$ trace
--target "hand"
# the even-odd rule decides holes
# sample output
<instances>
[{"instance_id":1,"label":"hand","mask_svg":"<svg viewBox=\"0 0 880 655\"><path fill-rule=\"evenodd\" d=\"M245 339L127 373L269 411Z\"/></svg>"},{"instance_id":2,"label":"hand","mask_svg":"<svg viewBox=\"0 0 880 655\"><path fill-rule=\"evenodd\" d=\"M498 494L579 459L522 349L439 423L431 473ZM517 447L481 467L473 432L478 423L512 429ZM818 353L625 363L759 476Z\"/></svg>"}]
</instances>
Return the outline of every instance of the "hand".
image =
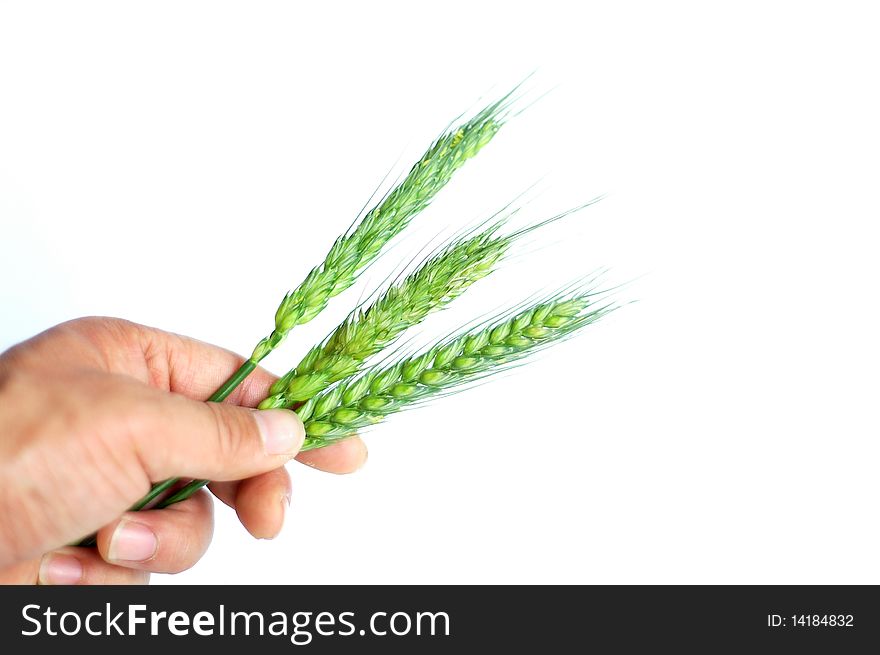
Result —
<instances>
[{"instance_id":1,"label":"hand","mask_svg":"<svg viewBox=\"0 0 880 655\"><path fill-rule=\"evenodd\" d=\"M20 584L147 583L150 572L179 572L192 566L207 550L213 531L213 502L205 490L165 510L125 511L149 490L151 483L172 477L218 480L209 486L214 495L235 509L244 527L256 538L272 538L280 532L290 495L290 479L283 465L292 458L328 472L347 473L359 468L366 459L365 445L356 437L323 449L297 454L305 434L297 415L287 410L252 411L275 378L259 367L223 404L202 402L244 361L240 356L201 342L120 320L88 317L62 324L0 354L0 582ZM65 546L97 531L97 549Z\"/></svg>"}]
</instances>

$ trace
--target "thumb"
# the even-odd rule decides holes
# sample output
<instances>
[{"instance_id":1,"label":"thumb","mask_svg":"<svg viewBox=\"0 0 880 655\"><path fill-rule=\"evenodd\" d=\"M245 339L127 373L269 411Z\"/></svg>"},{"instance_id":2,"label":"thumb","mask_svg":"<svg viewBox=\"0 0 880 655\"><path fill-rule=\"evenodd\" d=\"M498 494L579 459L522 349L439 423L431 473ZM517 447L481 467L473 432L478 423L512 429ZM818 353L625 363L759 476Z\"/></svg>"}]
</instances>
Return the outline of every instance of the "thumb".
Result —
<instances>
[{"instance_id":1,"label":"thumb","mask_svg":"<svg viewBox=\"0 0 880 655\"><path fill-rule=\"evenodd\" d=\"M303 444L305 430L299 417L292 411L282 409L256 410L226 404L199 402L174 394L163 393L149 419L138 423L130 435L144 468L152 480L183 477L221 481L242 479L278 468L296 455Z\"/></svg>"}]
</instances>

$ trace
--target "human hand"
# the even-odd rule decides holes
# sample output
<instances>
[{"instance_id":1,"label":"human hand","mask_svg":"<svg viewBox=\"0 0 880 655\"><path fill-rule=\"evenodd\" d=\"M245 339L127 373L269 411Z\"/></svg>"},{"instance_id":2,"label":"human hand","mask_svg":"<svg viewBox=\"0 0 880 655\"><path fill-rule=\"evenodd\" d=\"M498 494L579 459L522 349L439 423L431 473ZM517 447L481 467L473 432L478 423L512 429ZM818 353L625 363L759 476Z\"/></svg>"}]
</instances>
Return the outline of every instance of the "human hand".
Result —
<instances>
[{"instance_id":1,"label":"human hand","mask_svg":"<svg viewBox=\"0 0 880 655\"><path fill-rule=\"evenodd\" d=\"M283 465L292 458L327 472L346 473L358 469L366 459L366 447L358 437L321 449L298 454L304 434L300 419L290 410L253 410L275 378L260 367L223 403L202 403L243 361L240 356L192 339L116 319L86 318L62 324L0 354L0 582L19 584L128 584L148 582L150 572L179 572L192 566L206 551L213 532L213 502L204 490L187 500L161 510L125 512L149 490L151 483L172 477L218 480L208 487L222 501L235 509L242 524L255 538L273 538L280 531L290 496L290 479ZM97 531L97 549L64 546Z\"/></svg>"}]
</instances>

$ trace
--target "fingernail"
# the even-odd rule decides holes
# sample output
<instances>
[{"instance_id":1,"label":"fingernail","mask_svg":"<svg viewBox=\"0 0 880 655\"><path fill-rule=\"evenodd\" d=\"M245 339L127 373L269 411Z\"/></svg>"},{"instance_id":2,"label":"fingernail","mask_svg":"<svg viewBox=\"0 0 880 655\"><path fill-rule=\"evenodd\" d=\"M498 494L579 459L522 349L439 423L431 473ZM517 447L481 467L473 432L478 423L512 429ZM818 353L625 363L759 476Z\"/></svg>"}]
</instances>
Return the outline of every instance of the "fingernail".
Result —
<instances>
[{"instance_id":1,"label":"fingernail","mask_svg":"<svg viewBox=\"0 0 880 655\"><path fill-rule=\"evenodd\" d=\"M123 519L116 528L111 538L109 549L108 558L113 561L123 561L142 562L150 559L155 555L158 544L157 538L153 531L146 525Z\"/></svg>"},{"instance_id":2,"label":"fingernail","mask_svg":"<svg viewBox=\"0 0 880 655\"><path fill-rule=\"evenodd\" d=\"M255 411L255 417L263 440L266 453L272 455L296 454L302 446L305 436L305 430L302 422L294 412L281 409Z\"/></svg>"},{"instance_id":3,"label":"fingernail","mask_svg":"<svg viewBox=\"0 0 880 655\"><path fill-rule=\"evenodd\" d=\"M44 556L41 562L38 577L40 585L71 585L76 584L81 581L83 573L82 565L77 558L69 555L48 553Z\"/></svg>"}]
</instances>

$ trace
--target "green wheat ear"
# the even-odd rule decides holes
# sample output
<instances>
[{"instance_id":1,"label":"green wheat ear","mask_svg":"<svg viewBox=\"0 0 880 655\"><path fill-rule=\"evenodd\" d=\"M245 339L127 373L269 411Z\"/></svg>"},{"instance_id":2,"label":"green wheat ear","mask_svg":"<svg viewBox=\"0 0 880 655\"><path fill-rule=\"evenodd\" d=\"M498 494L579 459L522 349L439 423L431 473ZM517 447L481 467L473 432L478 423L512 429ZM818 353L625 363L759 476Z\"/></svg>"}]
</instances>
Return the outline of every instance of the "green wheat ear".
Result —
<instances>
[{"instance_id":1,"label":"green wheat ear","mask_svg":"<svg viewBox=\"0 0 880 655\"><path fill-rule=\"evenodd\" d=\"M311 398L295 411L305 423L307 436L303 450L324 447L353 434L358 430L382 421L389 415L415 407L424 402L457 391L482 379L508 369L533 354L568 337L616 309L614 302L600 300L604 292L585 290L549 298L514 314L447 339L416 355L405 357L388 366L374 368L357 377L345 380L333 388Z\"/></svg>"},{"instance_id":2,"label":"green wheat ear","mask_svg":"<svg viewBox=\"0 0 880 655\"><path fill-rule=\"evenodd\" d=\"M453 241L399 283L387 288L369 308L356 311L343 321L324 342L313 347L300 363L272 385L267 398L260 403L259 409L286 407L297 401L305 401L337 381L357 373L368 358L378 353L395 341L403 332L423 321L429 314L446 306L473 284L491 273L507 251L515 236L495 236L504 221L499 221L476 235Z\"/></svg>"},{"instance_id":3,"label":"green wheat ear","mask_svg":"<svg viewBox=\"0 0 880 655\"><path fill-rule=\"evenodd\" d=\"M336 240L322 263L313 269L298 287L286 294L276 311L274 331L258 343L250 359L257 363L280 344L293 327L310 321L325 308L329 300L351 286L361 271L373 261L388 242L407 227L412 218L426 207L466 161L476 155L495 135L506 120L514 89L497 101L486 107L469 120L447 131L438 138L411 169L405 179L364 215L356 227Z\"/></svg>"},{"instance_id":4,"label":"green wheat ear","mask_svg":"<svg viewBox=\"0 0 880 655\"><path fill-rule=\"evenodd\" d=\"M305 401L326 389L332 384L359 372L367 359L388 347L406 330L420 323L432 312L442 309L476 282L492 273L517 239L598 201L601 197L588 203L511 233L498 234L516 209L475 234L467 234L449 243L399 283L390 287L368 309L356 311L340 324L324 342L313 347L297 366L290 370L270 387L269 396L260 403L259 409L288 407L297 402Z\"/></svg>"}]
</instances>

